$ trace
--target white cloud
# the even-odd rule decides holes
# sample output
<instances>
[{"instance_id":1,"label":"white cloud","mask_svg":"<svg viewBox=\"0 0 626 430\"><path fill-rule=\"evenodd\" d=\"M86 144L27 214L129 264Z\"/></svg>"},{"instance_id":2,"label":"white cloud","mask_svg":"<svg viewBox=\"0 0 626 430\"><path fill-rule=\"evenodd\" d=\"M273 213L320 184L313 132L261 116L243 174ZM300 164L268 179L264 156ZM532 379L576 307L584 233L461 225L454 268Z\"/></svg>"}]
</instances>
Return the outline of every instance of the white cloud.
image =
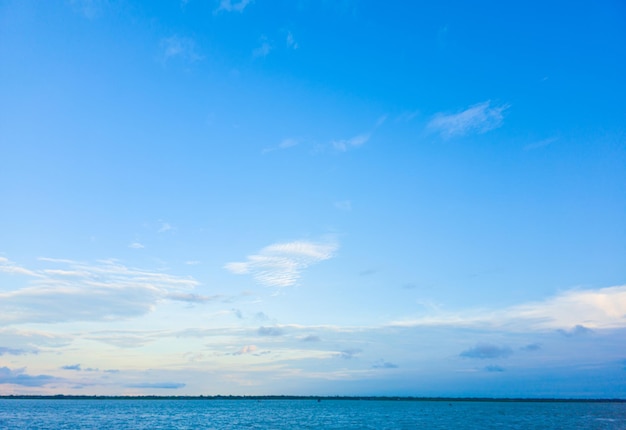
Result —
<instances>
[{"instance_id":1,"label":"white cloud","mask_svg":"<svg viewBox=\"0 0 626 430\"><path fill-rule=\"evenodd\" d=\"M284 139L279 145L279 149L284 149L292 147L298 145L299 141L295 139L290 138L286 138L288 139Z\"/></svg>"},{"instance_id":2,"label":"white cloud","mask_svg":"<svg viewBox=\"0 0 626 430\"><path fill-rule=\"evenodd\" d=\"M334 203L335 208L336 208L342 211L351 211L352 209L352 204L350 200L346 200L342 201L338 201Z\"/></svg>"},{"instance_id":3,"label":"white cloud","mask_svg":"<svg viewBox=\"0 0 626 430\"><path fill-rule=\"evenodd\" d=\"M570 329L580 326L591 328L613 328L626 327L626 285L592 290L572 290L559 294L554 297L542 302L527 304L510 308L507 313L515 317L531 321L534 327L552 329Z\"/></svg>"},{"instance_id":4,"label":"white cloud","mask_svg":"<svg viewBox=\"0 0 626 430\"><path fill-rule=\"evenodd\" d=\"M382 115L384 116L379 117L374 125L372 131L360 134L348 139L335 140L330 143L336 151L344 152L355 147L359 147L368 142L372 135L374 131L382 125L387 119L387 115Z\"/></svg>"},{"instance_id":5,"label":"white cloud","mask_svg":"<svg viewBox=\"0 0 626 430\"><path fill-rule=\"evenodd\" d=\"M242 12L251 2L251 0L242 0L238 1L228 0L221 0L219 5L215 12L216 13L223 11L229 12L233 11L238 12Z\"/></svg>"},{"instance_id":6,"label":"white cloud","mask_svg":"<svg viewBox=\"0 0 626 430\"><path fill-rule=\"evenodd\" d=\"M93 19L99 16L107 5L108 1L106 0L70 0L69 4L70 3L74 9L76 11L80 13L85 17L89 19Z\"/></svg>"},{"instance_id":7,"label":"white cloud","mask_svg":"<svg viewBox=\"0 0 626 430\"><path fill-rule=\"evenodd\" d=\"M261 45L254 50L252 54L254 58L264 57L268 55L272 49L272 47L270 43L266 40L262 40Z\"/></svg>"},{"instance_id":8,"label":"white cloud","mask_svg":"<svg viewBox=\"0 0 626 430\"><path fill-rule=\"evenodd\" d=\"M41 351L51 348L59 348L68 345L72 339L64 335L55 334L47 332L27 330L19 330L12 328L4 328L0 330L0 355L5 354L25 354L30 353L35 354ZM6 345L10 345L9 351L1 349Z\"/></svg>"},{"instance_id":9,"label":"white cloud","mask_svg":"<svg viewBox=\"0 0 626 430\"><path fill-rule=\"evenodd\" d=\"M170 224L166 222L162 222L160 227L157 232L160 233L166 232L172 230L173 228Z\"/></svg>"},{"instance_id":10,"label":"white cloud","mask_svg":"<svg viewBox=\"0 0 626 430\"><path fill-rule=\"evenodd\" d=\"M418 319L392 322L391 326L442 326L503 328L514 331L549 331L558 330L565 333L574 333L587 329L605 329L626 328L626 285L605 288L584 290L576 289L560 293L543 301L524 304L507 308L502 310L466 312L453 314L439 311L427 316Z\"/></svg>"},{"instance_id":11,"label":"white cloud","mask_svg":"<svg viewBox=\"0 0 626 430\"><path fill-rule=\"evenodd\" d=\"M551 144L557 141L559 139L556 137L553 137L549 138L534 142L527 145L522 149L526 150L531 150L540 148Z\"/></svg>"},{"instance_id":12,"label":"white cloud","mask_svg":"<svg viewBox=\"0 0 626 430\"><path fill-rule=\"evenodd\" d=\"M278 243L265 247L256 254L248 256L245 262L232 262L225 265L226 269L235 274L251 274L257 282L267 286L280 287L293 286L298 280L303 270L315 263L332 258L338 246L333 243L318 243L303 241L296 241L284 243Z\"/></svg>"},{"instance_id":13,"label":"white cloud","mask_svg":"<svg viewBox=\"0 0 626 430\"><path fill-rule=\"evenodd\" d=\"M5 273L22 275L33 276L39 276L34 272L18 265L8 259L4 257L0 257L0 273Z\"/></svg>"},{"instance_id":14,"label":"white cloud","mask_svg":"<svg viewBox=\"0 0 626 430\"><path fill-rule=\"evenodd\" d=\"M171 293L166 296L169 300L179 301L191 303L204 303L218 299L221 296L207 296L190 293L174 292L176 293Z\"/></svg>"},{"instance_id":15,"label":"white cloud","mask_svg":"<svg viewBox=\"0 0 626 430\"><path fill-rule=\"evenodd\" d=\"M142 244L138 242L133 242L127 246L130 248L135 249L143 249L145 246Z\"/></svg>"},{"instance_id":16,"label":"white cloud","mask_svg":"<svg viewBox=\"0 0 626 430\"><path fill-rule=\"evenodd\" d=\"M437 113L428 124L428 128L436 131L445 137L461 136L473 133L484 133L501 126L503 121L503 113L510 105L490 106L490 100L485 102L474 105L459 113L451 114Z\"/></svg>"},{"instance_id":17,"label":"white cloud","mask_svg":"<svg viewBox=\"0 0 626 430\"><path fill-rule=\"evenodd\" d=\"M24 369L20 369L12 370L7 367L0 367L0 385L7 384L17 385L29 387L41 387L49 384L62 382L62 379L47 375L32 375L25 373Z\"/></svg>"},{"instance_id":18,"label":"white cloud","mask_svg":"<svg viewBox=\"0 0 626 430\"><path fill-rule=\"evenodd\" d=\"M179 58L190 62L194 62L202 59L203 57L197 53L195 41L191 38L174 35L167 38L163 38L161 41L162 57L164 61L167 61L174 58Z\"/></svg>"},{"instance_id":19,"label":"white cloud","mask_svg":"<svg viewBox=\"0 0 626 430\"><path fill-rule=\"evenodd\" d=\"M257 346L253 345L248 345L244 346L238 351L232 354L235 355L240 355L253 353L258 350Z\"/></svg>"},{"instance_id":20,"label":"white cloud","mask_svg":"<svg viewBox=\"0 0 626 430\"><path fill-rule=\"evenodd\" d=\"M144 314L152 310L157 303L172 294L174 299L179 300L187 296L179 295L198 285L194 278L177 276L127 267L113 260L101 261L96 264L87 264L75 262L60 262L47 258L46 261L69 266L59 268L35 270L26 270L34 277L26 288L0 293L0 323L9 324L31 322L47 323L77 320L112 320L132 317Z\"/></svg>"},{"instance_id":21,"label":"white cloud","mask_svg":"<svg viewBox=\"0 0 626 430\"><path fill-rule=\"evenodd\" d=\"M295 40L292 33L289 30L288 34L287 32L286 43L289 48L295 49L293 50L298 49L299 45L298 44Z\"/></svg>"},{"instance_id":22,"label":"white cloud","mask_svg":"<svg viewBox=\"0 0 626 430\"><path fill-rule=\"evenodd\" d=\"M414 110L416 111L410 111L404 112L398 116L395 120L397 122L409 122L413 120L416 117L422 113L418 110Z\"/></svg>"},{"instance_id":23,"label":"white cloud","mask_svg":"<svg viewBox=\"0 0 626 430\"><path fill-rule=\"evenodd\" d=\"M362 145L368 141L371 137L371 133L365 133L352 137L353 138L332 141L332 145L335 149L339 151L344 152L353 147L358 147Z\"/></svg>"},{"instance_id":24,"label":"white cloud","mask_svg":"<svg viewBox=\"0 0 626 430\"><path fill-rule=\"evenodd\" d=\"M297 139L291 138L286 138L281 141L279 145L274 147L265 148L262 152L265 153L271 152L277 150L281 150L291 148L299 144L301 142Z\"/></svg>"}]
</instances>

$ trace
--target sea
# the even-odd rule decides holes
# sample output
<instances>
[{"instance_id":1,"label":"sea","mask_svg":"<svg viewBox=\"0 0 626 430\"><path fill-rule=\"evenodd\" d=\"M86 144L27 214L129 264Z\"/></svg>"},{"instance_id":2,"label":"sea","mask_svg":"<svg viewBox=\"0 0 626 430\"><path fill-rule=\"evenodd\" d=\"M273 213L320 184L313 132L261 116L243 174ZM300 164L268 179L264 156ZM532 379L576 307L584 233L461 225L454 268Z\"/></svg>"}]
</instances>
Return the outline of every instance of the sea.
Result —
<instances>
[{"instance_id":1,"label":"sea","mask_svg":"<svg viewBox=\"0 0 626 430\"><path fill-rule=\"evenodd\" d=\"M6 399L0 399L0 430L23 429L35 430L54 429L116 429L291 429L615 429L626 430L626 403L615 402L501 401L389 400L301 399L122 399Z\"/></svg>"}]
</instances>

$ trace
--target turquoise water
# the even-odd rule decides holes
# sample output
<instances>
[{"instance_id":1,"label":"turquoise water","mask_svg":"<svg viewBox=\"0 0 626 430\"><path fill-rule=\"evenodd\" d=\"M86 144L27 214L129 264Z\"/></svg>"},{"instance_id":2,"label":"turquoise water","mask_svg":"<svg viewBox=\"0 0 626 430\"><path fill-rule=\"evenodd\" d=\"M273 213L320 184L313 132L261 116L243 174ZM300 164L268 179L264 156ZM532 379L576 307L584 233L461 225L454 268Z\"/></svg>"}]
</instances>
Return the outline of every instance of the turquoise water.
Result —
<instances>
[{"instance_id":1,"label":"turquoise water","mask_svg":"<svg viewBox=\"0 0 626 430\"><path fill-rule=\"evenodd\" d=\"M441 429L626 429L626 403L506 402L337 400L225 400L212 399L198 400L79 399L0 399L0 429L169 429Z\"/></svg>"}]
</instances>

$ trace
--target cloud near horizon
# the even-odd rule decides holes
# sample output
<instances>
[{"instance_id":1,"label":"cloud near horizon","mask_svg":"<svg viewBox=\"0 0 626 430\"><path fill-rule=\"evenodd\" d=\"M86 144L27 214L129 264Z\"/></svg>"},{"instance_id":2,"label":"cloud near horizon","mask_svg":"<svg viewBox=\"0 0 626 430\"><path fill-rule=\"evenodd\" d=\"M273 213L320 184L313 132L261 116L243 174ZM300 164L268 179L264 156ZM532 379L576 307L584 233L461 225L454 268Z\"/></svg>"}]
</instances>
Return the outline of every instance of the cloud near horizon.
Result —
<instances>
[{"instance_id":1,"label":"cloud near horizon","mask_svg":"<svg viewBox=\"0 0 626 430\"><path fill-rule=\"evenodd\" d=\"M185 387L186 385L185 383L169 382L145 382L143 383L128 384L124 387L133 388L145 388L166 389L180 389Z\"/></svg>"},{"instance_id":2,"label":"cloud near horizon","mask_svg":"<svg viewBox=\"0 0 626 430\"><path fill-rule=\"evenodd\" d=\"M574 289L560 293L543 301L527 303L489 312L484 310L476 311L467 310L456 313L448 313L437 311L427 316L417 319L391 322L390 326L443 326L503 328L509 331L558 331L564 334L579 334L595 329L626 328L626 285L603 288L582 290Z\"/></svg>"},{"instance_id":3,"label":"cloud near horizon","mask_svg":"<svg viewBox=\"0 0 626 430\"><path fill-rule=\"evenodd\" d=\"M479 343L474 347L464 351L460 353L460 356L466 358L490 359L491 358L506 358L512 354L511 348L507 347L500 347L495 345L484 343Z\"/></svg>"},{"instance_id":4,"label":"cloud near horizon","mask_svg":"<svg viewBox=\"0 0 626 430\"><path fill-rule=\"evenodd\" d=\"M25 373L24 369L20 369L12 370L7 367L0 367L0 385L9 384L31 387L41 387L45 385L62 381L61 379L48 375L30 375Z\"/></svg>"},{"instance_id":5,"label":"cloud near horizon","mask_svg":"<svg viewBox=\"0 0 626 430\"><path fill-rule=\"evenodd\" d=\"M316 263L332 258L338 246L331 242L322 243L305 241L295 241L270 245L262 249L256 254L248 256L246 261L227 263L224 267L233 274L251 274L257 282L263 285L274 287L285 287L295 285L300 278L303 270Z\"/></svg>"},{"instance_id":6,"label":"cloud near horizon","mask_svg":"<svg viewBox=\"0 0 626 430\"><path fill-rule=\"evenodd\" d=\"M73 261L43 258L39 260L57 265L53 268L34 270L15 270L18 266L7 260L0 262L0 266L11 268L10 273L30 276L32 278L26 287L0 293L0 323L5 324L28 323L52 323L68 321L80 321L113 320L129 318L145 314L151 311L159 301L170 297L174 300L195 299L200 297L189 297L183 294L200 284L194 279L127 267L113 260L100 261L96 264L86 264Z\"/></svg>"}]
</instances>

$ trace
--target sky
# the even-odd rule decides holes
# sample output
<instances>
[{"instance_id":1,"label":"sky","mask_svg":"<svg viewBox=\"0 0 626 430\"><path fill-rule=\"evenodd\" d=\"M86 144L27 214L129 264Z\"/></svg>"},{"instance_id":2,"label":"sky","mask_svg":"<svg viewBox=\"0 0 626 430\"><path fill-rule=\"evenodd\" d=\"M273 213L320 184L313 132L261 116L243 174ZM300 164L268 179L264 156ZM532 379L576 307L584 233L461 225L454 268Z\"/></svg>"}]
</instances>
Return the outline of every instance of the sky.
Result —
<instances>
[{"instance_id":1,"label":"sky","mask_svg":"<svg viewBox=\"0 0 626 430\"><path fill-rule=\"evenodd\" d=\"M169 395L347 395L626 398L626 7L623 1L502 1L231 0L0 0L0 394Z\"/></svg>"}]
</instances>

